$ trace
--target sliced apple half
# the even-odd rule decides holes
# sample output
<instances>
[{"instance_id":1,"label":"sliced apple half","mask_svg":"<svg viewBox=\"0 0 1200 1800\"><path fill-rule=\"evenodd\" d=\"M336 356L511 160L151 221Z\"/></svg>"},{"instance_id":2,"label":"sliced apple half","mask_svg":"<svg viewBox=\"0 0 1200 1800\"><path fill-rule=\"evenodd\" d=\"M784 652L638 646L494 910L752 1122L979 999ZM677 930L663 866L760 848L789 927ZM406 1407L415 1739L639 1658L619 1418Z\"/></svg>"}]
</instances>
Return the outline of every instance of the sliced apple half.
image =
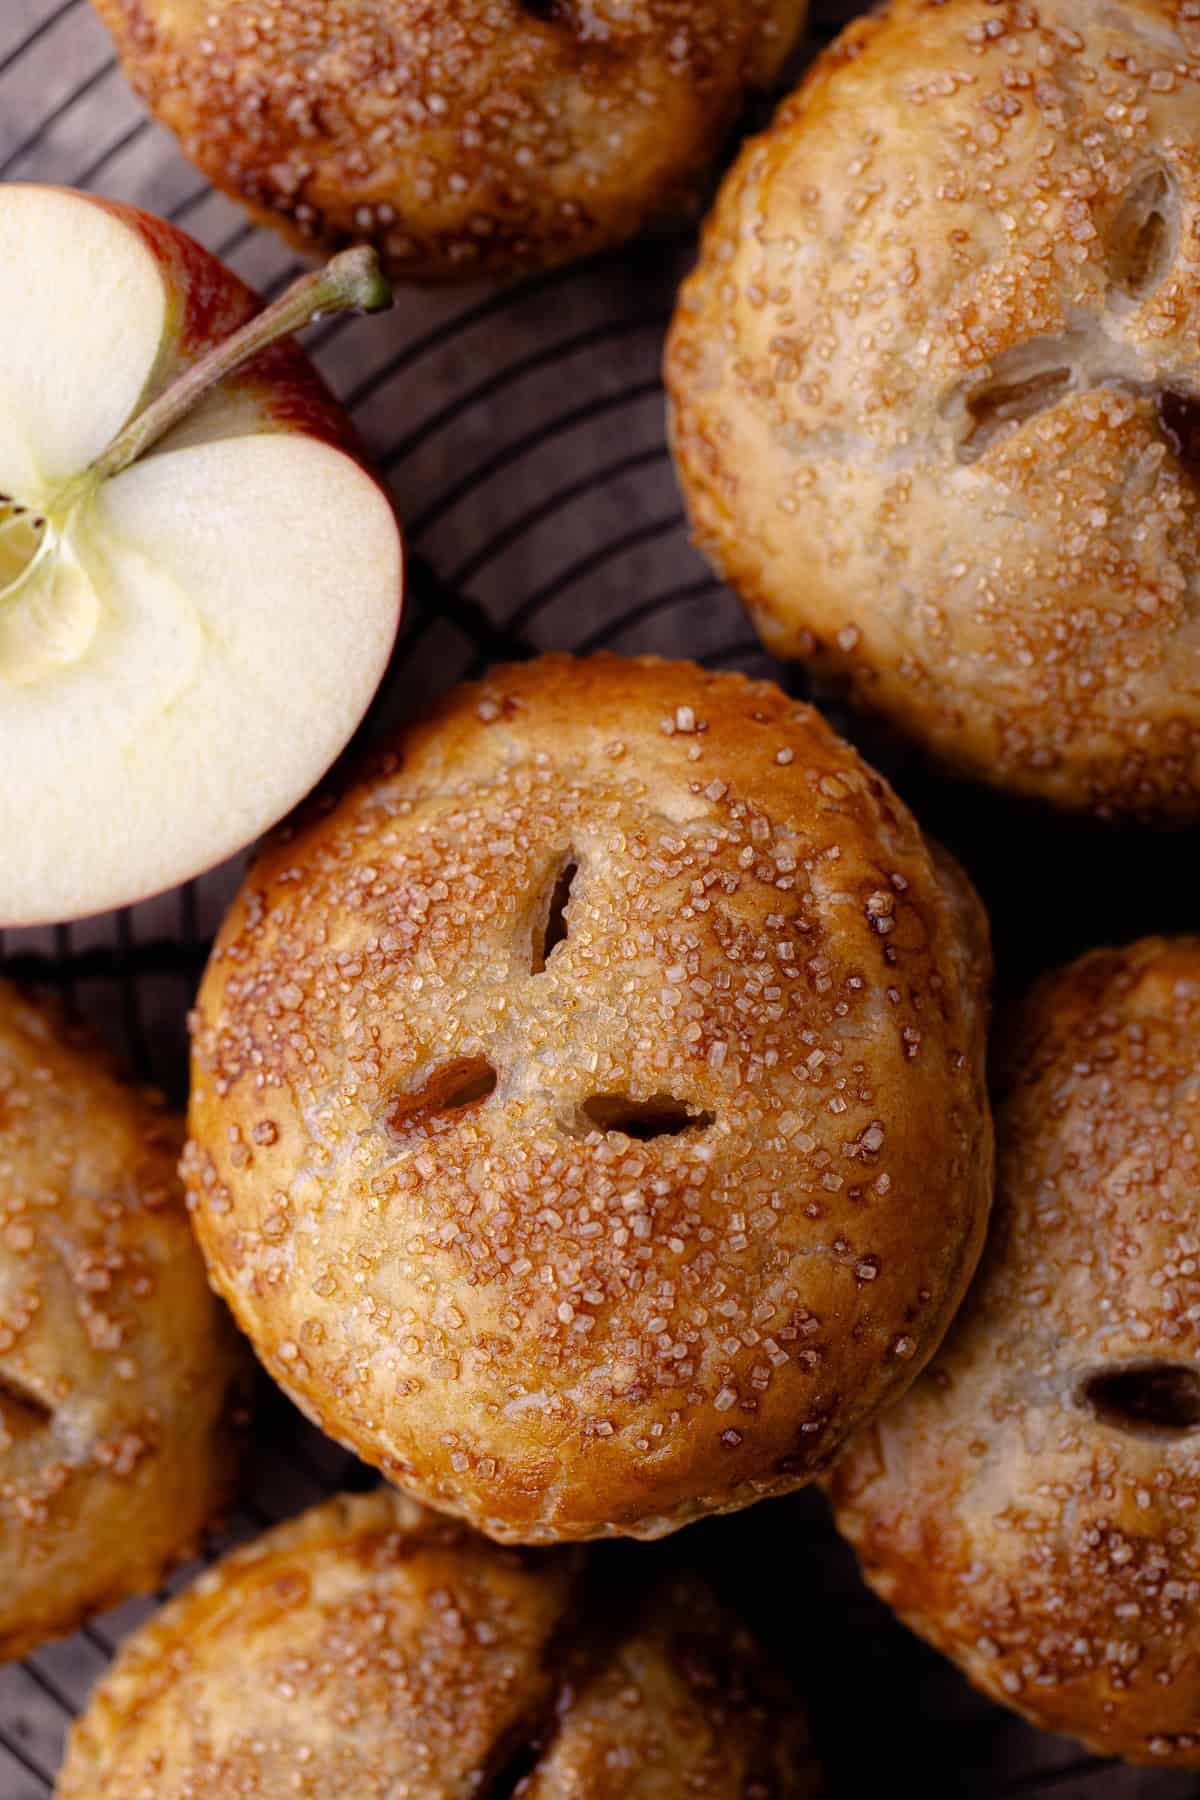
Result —
<instances>
[{"instance_id":1,"label":"sliced apple half","mask_svg":"<svg viewBox=\"0 0 1200 1800\"><path fill-rule=\"evenodd\" d=\"M396 637L404 556L391 501L357 456L348 423L288 333L328 310L388 303L371 252L349 252L263 313L251 291L193 240L151 216L68 190L0 185L0 926L65 920L130 902L183 881L238 850L285 814L318 780L349 740L379 684Z\"/></svg>"}]
</instances>

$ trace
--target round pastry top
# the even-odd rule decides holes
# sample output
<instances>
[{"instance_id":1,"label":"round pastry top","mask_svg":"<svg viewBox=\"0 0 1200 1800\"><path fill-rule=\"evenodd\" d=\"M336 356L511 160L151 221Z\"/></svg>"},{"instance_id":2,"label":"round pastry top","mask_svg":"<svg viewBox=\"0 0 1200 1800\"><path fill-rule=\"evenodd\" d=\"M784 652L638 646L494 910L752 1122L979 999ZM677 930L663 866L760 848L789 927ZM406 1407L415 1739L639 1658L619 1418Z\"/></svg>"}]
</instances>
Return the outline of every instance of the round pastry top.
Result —
<instances>
[{"instance_id":1,"label":"round pastry top","mask_svg":"<svg viewBox=\"0 0 1200 1800\"><path fill-rule=\"evenodd\" d=\"M811 1477L860 1417L905 1386L936 1341L974 1262L990 1187L989 1129L980 1076L986 935L975 897L948 861L936 860L901 803L813 711L769 684L657 661L549 657L459 689L404 735L381 767L265 851L224 927L199 997L186 1176L211 1270L273 1374L322 1425L425 1498L499 1535L530 1538L657 1530Z\"/></svg>"}]
</instances>

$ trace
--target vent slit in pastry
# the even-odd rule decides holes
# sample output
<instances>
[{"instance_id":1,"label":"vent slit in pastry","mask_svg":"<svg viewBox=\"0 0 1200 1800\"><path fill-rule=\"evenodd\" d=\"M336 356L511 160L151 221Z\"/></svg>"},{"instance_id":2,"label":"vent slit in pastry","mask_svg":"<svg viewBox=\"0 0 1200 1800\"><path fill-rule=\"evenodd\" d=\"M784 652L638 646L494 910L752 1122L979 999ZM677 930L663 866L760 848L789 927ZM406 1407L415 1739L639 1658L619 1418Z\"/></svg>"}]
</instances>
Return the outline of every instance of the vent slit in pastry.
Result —
<instances>
[{"instance_id":1,"label":"vent slit in pastry","mask_svg":"<svg viewBox=\"0 0 1200 1800\"><path fill-rule=\"evenodd\" d=\"M1011 426L1027 421L1053 406L1072 387L1073 371L1069 366L1054 366L1023 373L1014 378L1003 374L981 386L968 396L966 406L969 428L959 447L960 461L975 462ZM1017 347L1023 360L1027 360L1029 346L1023 345Z\"/></svg>"},{"instance_id":2,"label":"vent slit in pastry","mask_svg":"<svg viewBox=\"0 0 1200 1800\"><path fill-rule=\"evenodd\" d=\"M713 1123L714 1115L710 1112L691 1108L684 1102L665 1094L656 1095L645 1101L638 1101L625 1094L594 1095L583 1102L579 1109L581 1129L612 1133L619 1132L635 1140L644 1141L707 1129Z\"/></svg>"},{"instance_id":3,"label":"vent slit in pastry","mask_svg":"<svg viewBox=\"0 0 1200 1800\"><path fill-rule=\"evenodd\" d=\"M1157 403L1160 426L1174 453L1187 473L1194 478L1200 477L1200 406L1195 398L1172 389L1161 391Z\"/></svg>"},{"instance_id":4,"label":"vent slit in pastry","mask_svg":"<svg viewBox=\"0 0 1200 1800\"><path fill-rule=\"evenodd\" d=\"M392 1131L407 1136L440 1130L453 1121L453 1115L478 1106L494 1092L498 1078L496 1069L483 1057L464 1057L455 1059L437 1069L416 1093L403 1093L394 1097L388 1120Z\"/></svg>"},{"instance_id":5,"label":"vent slit in pastry","mask_svg":"<svg viewBox=\"0 0 1200 1800\"><path fill-rule=\"evenodd\" d=\"M544 916L535 927L530 971L535 974L543 972L554 950L567 939L568 931L566 911L578 870L578 862L569 856L562 866L546 899Z\"/></svg>"},{"instance_id":6,"label":"vent slit in pastry","mask_svg":"<svg viewBox=\"0 0 1200 1800\"><path fill-rule=\"evenodd\" d=\"M1158 165L1133 185L1119 209L1110 254L1110 273L1115 286L1132 299L1144 299L1160 284L1175 258L1180 228L1178 196L1174 181L1166 169Z\"/></svg>"},{"instance_id":7,"label":"vent slit in pastry","mask_svg":"<svg viewBox=\"0 0 1200 1800\"><path fill-rule=\"evenodd\" d=\"M1148 1362L1102 1369L1087 1377L1079 1389L1080 1402L1089 1407L1102 1423L1137 1436L1176 1437L1200 1428L1200 1374L1187 1365L1164 1362Z\"/></svg>"},{"instance_id":8,"label":"vent slit in pastry","mask_svg":"<svg viewBox=\"0 0 1200 1800\"><path fill-rule=\"evenodd\" d=\"M0 1375L0 1438L9 1444L26 1439L48 1428L54 1419L53 1409L23 1383L8 1375Z\"/></svg>"},{"instance_id":9,"label":"vent slit in pastry","mask_svg":"<svg viewBox=\"0 0 1200 1800\"><path fill-rule=\"evenodd\" d=\"M486 1789L486 1800L510 1800L521 1792L526 1781L536 1774L540 1757L539 1744L525 1736L507 1756Z\"/></svg>"}]
</instances>

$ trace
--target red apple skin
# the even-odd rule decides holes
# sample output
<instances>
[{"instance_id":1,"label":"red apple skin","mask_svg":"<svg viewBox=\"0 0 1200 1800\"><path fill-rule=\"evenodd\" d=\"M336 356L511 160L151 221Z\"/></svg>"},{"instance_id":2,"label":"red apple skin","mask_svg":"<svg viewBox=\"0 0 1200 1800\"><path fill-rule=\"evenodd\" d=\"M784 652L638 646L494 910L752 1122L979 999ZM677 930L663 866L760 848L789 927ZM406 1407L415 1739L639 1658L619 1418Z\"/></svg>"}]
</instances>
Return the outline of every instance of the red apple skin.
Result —
<instances>
[{"instance_id":1,"label":"red apple skin","mask_svg":"<svg viewBox=\"0 0 1200 1800\"><path fill-rule=\"evenodd\" d=\"M141 237L161 269L170 301L165 340L142 406L161 393L215 343L224 340L263 309L260 297L207 249L172 224L138 208L97 196L70 191L122 221ZM345 452L378 481L352 423L296 341L285 340L266 349L220 385L223 392L235 392L252 402L257 418L254 430L300 432Z\"/></svg>"},{"instance_id":2,"label":"red apple skin","mask_svg":"<svg viewBox=\"0 0 1200 1800\"><path fill-rule=\"evenodd\" d=\"M164 339L150 383L136 410L140 411L207 350L263 310L263 301L246 283L203 246L175 226L143 210L96 195L59 186L58 190L97 206L130 226L141 236L162 269L169 301ZM253 408L253 430L303 433L340 451L361 467L384 495L396 521L400 561L393 647L402 620L407 546L393 496L376 473L350 419L295 339L285 339L267 348L221 383L217 391L232 394ZM124 904L134 904L148 895L131 894ZM201 867L189 879L197 879L208 871Z\"/></svg>"}]
</instances>

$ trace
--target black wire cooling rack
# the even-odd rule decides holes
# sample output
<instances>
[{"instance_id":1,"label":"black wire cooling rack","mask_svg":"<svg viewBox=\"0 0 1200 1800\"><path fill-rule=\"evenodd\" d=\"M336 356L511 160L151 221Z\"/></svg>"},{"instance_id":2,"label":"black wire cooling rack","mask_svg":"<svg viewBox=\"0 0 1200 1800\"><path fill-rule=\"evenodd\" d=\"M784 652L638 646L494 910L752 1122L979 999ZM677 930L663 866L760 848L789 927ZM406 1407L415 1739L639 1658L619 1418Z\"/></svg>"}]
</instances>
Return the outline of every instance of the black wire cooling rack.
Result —
<instances>
[{"instance_id":1,"label":"black wire cooling rack","mask_svg":"<svg viewBox=\"0 0 1200 1800\"><path fill-rule=\"evenodd\" d=\"M683 233L510 287L403 293L390 317L353 327L337 319L312 332L309 345L355 418L399 498L412 552L408 609L395 660L371 723L381 731L419 699L490 662L552 648L672 652L801 684L764 656L737 603L690 547L666 448L659 366L663 331L694 237ZM628 1553L696 1561L790 1667L808 1703L833 1794L881 1794L916 1784L926 1797L1050 1795L1066 1800L1165 1800L1200 1795L1197 1779L1120 1769L1032 1729L973 1694L947 1664L907 1635L865 1591L812 1494L693 1528L661 1548ZM0 0L0 180L58 181L143 205L190 231L269 297L281 292L301 266L289 251L207 187L129 94L87 0ZM1138 839L1135 858L1117 832L1047 821L1026 809L931 782L907 753L853 725L852 731L970 866L992 909L1001 964L1010 980L1095 942L1189 923L1179 839ZM179 1100L185 1085L186 1013L210 938L239 876L233 864L154 902L76 925L0 934L2 966L24 980L56 986L146 1074ZM122 1636L158 1603L136 1601L0 1672L0 1800L43 1800L52 1790L67 1728ZM342 1486L369 1486L376 1477L302 1422L275 1391L263 1391L246 1501L206 1559ZM817 2L814 44L858 7ZM1114 884L1112 869L1134 863L1138 879ZM171 1592L194 1577L195 1565L177 1572Z\"/></svg>"}]
</instances>

